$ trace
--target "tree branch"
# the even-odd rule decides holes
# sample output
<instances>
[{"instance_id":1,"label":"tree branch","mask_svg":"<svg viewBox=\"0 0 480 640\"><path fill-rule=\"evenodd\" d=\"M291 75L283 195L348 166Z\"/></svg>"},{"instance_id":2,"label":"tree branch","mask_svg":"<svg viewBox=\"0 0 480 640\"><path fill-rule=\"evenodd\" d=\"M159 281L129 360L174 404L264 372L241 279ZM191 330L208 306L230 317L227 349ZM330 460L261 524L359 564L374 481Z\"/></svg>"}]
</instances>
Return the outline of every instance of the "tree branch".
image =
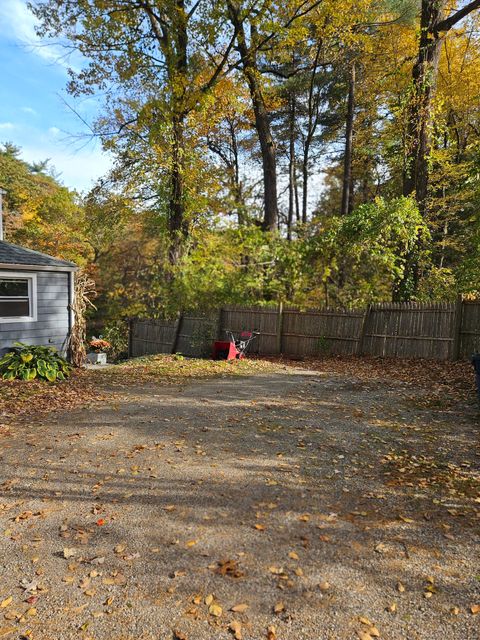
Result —
<instances>
[{"instance_id":1,"label":"tree branch","mask_svg":"<svg viewBox=\"0 0 480 640\"><path fill-rule=\"evenodd\" d=\"M480 0L474 0L469 3L444 20L442 20L435 25L435 32L445 32L450 30L456 24L461 20L468 15L473 11L480 8Z\"/></svg>"}]
</instances>

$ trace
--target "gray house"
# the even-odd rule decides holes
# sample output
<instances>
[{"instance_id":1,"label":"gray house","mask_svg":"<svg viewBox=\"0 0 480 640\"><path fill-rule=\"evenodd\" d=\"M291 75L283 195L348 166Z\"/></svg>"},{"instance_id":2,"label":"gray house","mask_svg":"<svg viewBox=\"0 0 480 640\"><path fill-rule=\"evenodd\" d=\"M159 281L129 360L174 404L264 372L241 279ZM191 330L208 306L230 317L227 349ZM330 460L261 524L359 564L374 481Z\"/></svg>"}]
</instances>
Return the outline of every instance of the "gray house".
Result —
<instances>
[{"instance_id":1,"label":"gray house","mask_svg":"<svg viewBox=\"0 0 480 640\"><path fill-rule=\"evenodd\" d=\"M77 268L75 264L6 242L0 239L0 356L10 349L12 342L19 341L31 344L53 346L65 355L67 351L69 337L73 319L70 305L73 300L73 274Z\"/></svg>"}]
</instances>

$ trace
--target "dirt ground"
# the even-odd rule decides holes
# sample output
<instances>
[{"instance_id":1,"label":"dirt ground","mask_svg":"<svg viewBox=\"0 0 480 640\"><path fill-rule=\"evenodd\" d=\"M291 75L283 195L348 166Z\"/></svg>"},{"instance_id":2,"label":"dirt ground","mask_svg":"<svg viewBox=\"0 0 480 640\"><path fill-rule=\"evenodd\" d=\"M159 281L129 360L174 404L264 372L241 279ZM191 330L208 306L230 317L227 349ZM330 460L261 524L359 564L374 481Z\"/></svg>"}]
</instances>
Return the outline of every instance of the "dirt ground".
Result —
<instances>
[{"instance_id":1,"label":"dirt ground","mask_svg":"<svg viewBox=\"0 0 480 640\"><path fill-rule=\"evenodd\" d=\"M471 401L428 403L428 392L401 381L391 382L283 366L281 370L242 377L225 377L179 384L146 383L102 387L103 400L88 408L69 409L22 420L0 434L0 638L43 640L172 640L248 639L291 640L369 640L376 637L392 640L474 640L480 638L480 568L478 538L480 520L478 411Z\"/></svg>"}]
</instances>

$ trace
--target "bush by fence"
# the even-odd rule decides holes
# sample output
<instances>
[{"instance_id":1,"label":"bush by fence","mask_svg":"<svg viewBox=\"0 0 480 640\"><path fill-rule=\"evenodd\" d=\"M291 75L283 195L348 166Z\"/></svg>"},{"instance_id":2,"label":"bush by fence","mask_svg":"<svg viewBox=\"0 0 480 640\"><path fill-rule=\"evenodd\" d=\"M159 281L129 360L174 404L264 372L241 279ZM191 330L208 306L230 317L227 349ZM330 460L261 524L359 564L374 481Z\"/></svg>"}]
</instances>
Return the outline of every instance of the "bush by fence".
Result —
<instances>
[{"instance_id":1,"label":"bush by fence","mask_svg":"<svg viewBox=\"0 0 480 640\"><path fill-rule=\"evenodd\" d=\"M237 331L245 329L259 330L261 335L253 344L251 351L260 355L317 356L330 354L347 355L364 355L437 359L442 360L468 357L474 352L480 350L480 302L459 301L455 303L388 303L370 306L366 309L323 309L304 311L286 307L229 307L210 314L186 313L171 321L135 319L130 322L129 352L131 356L179 352L189 356L202 356L210 353L213 340L224 338L226 329Z\"/></svg>"}]
</instances>

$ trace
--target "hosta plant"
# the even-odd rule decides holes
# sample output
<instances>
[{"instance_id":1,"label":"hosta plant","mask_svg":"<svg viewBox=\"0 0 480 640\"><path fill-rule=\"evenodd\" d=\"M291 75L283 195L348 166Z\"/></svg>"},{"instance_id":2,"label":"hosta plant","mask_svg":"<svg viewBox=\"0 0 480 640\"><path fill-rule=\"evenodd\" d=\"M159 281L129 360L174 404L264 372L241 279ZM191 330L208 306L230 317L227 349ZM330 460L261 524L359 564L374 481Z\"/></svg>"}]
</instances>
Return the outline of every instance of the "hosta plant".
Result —
<instances>
[{"instance_id":1,"label":"hosta plant","mask_svg":"<svg viewBox=\"0 0 480 640\"><path fill-rule=\"evenodd\" d=\"M8 380L18 379L25 380L42 379L50 382L54 382L58 380L65 380L70 374L72 367L53 347L49 347L32 345L16 342L10 351L0 359L0 375L3 379Z\"/></svg>"}]
</instances>

